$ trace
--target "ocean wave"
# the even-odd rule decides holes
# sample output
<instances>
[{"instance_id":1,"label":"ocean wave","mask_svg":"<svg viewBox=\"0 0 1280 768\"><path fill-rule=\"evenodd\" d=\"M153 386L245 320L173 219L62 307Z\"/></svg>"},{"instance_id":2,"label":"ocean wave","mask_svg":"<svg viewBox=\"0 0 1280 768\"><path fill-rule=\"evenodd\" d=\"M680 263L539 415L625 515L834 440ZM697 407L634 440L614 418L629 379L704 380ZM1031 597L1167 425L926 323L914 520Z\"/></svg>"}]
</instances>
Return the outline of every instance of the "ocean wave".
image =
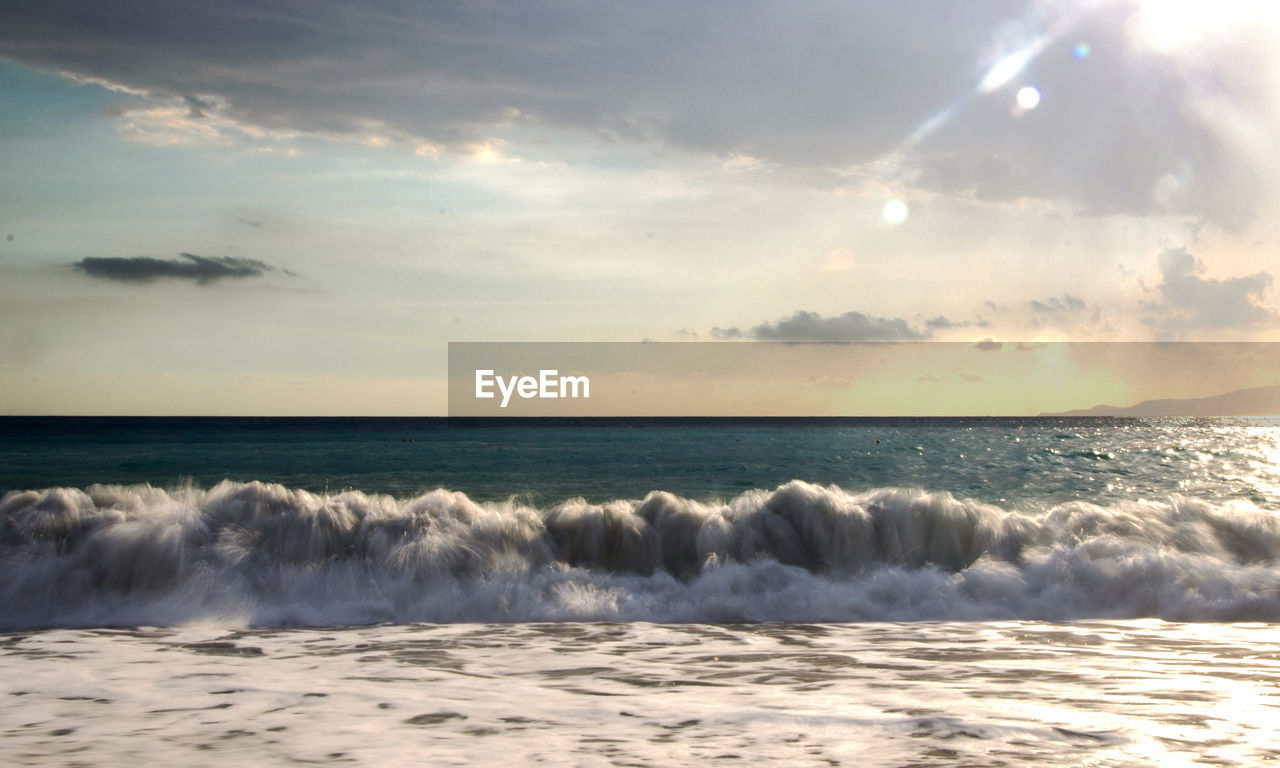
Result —
<instances>
[{"instance_id":1,"label":"ocean wave","mask_svg":"<svg viewBox=\"0 0 1280 768\"><path fill-rule=\"evenodd\" d=\"M1076 500L1033 514L917 489L883 488L857 493L794 480L773 490L752 490L724 503L707 503L656 490L643 499L591 504L579 498L541 509L514 501L477 503L461 493L441 489L405 500L355 491L322 495L272 484L225 482L206 490L100 485L8 493L0 502L0 630L54 627L169 625L202 620L259 626L316 626L408 622L605 620L670 622L859 621L1128 618L1147 617L1191 621L1280 620L1280 524L1275 513L1241 500L1218 505L1187 496L1103 505Z\"/></svg>"}]
</instances>

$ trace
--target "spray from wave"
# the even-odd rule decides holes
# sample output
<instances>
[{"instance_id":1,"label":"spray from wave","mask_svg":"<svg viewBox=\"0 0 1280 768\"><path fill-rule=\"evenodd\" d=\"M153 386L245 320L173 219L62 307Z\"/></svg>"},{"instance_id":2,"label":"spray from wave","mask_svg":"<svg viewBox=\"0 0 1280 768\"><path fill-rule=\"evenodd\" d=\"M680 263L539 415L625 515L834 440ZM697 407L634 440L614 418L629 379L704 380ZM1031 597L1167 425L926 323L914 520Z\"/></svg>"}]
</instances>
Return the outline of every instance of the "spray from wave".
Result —
<instances>
[{"instance_id":1,"label":"spray from wave","mask_svg":"<svg viewBox=\"0 0 1280 768\"><path fill-rule=\"evenodd\" d=\"M857 493L795 481L771 491L751 490L726 503L703 503L663 492L597 505L578 499L540 510L514 502L476 503L462 493L439 490L406 500L354 491L322 496L277 485L224 482L206 490L101 485L8 493L0 502L0 628L166 625L205 620L263 626L313 626L406 622L606 620L672 622L989 620L1159 617L1170 620L1280 620L1280 525L1275 514L1244 501L1217 505L1187 497L1100 506L1077 500L1033 515L923 490L885 488Z\"/></svg>"}]
</instances>

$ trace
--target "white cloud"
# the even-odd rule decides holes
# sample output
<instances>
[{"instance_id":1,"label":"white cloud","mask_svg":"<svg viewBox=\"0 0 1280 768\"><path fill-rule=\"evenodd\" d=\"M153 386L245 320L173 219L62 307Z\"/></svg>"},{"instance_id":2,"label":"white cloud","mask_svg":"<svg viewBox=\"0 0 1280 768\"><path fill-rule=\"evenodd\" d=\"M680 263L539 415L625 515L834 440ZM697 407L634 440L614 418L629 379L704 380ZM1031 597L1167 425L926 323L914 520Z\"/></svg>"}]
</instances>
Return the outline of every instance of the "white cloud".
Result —
<instances>
[{"instance_id":1,"label":"white cloud","mask_svg":"<svg viewBox=\"0 0 1280 768\"><path fill-rule=\"evenodd\" d=\"M1263 303L1263 296L1273 283L1273 276L1264 271L1252 275L1221 280L1203 277L1206 268L1188 250L1178 248L1167 250L1159 256L1158 262L1163 281L1156 287L1163 301L1155 308L1162 310L1161 326L1169 333L1190 329L1244 329L1280 325L1280 315Z\"/></svg>"}]
</instances>

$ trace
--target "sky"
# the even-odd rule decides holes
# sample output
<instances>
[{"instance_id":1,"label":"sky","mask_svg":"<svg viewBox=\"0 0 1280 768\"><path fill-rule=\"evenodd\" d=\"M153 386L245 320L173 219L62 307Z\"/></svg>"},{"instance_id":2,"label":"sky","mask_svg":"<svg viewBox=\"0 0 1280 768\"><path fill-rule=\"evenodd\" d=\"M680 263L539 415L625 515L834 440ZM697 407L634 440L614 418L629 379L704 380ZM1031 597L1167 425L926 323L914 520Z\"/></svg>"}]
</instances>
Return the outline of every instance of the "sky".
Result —
<instances>
[{"instance_id":1,"label":"sky","mask_svg":"<svg viewBox=\"0 0 1280 768\"><path fill-rule=\"evenodd\" d=\"M448 341L1005 341L1280 341L1280 301L1273 286L1280 218L1280 6L1242 0L975 0L971 2L365 2L12 2L0 10L0 392L0 414L443 415ZM1148 374L1135 398L1216 395L1174 386ZM964 402L964 379L955 373L947 399ZM1094 406L1093 389L1061 408Z\"/></svg>"}]
</instances>

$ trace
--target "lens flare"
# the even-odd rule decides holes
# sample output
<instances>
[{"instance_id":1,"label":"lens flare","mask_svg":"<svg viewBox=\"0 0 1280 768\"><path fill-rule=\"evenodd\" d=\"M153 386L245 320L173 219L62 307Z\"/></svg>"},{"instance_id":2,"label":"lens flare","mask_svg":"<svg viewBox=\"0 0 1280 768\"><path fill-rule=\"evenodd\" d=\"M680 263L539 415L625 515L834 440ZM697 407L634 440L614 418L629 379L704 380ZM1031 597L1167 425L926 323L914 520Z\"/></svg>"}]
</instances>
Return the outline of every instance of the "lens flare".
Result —
<instances>
[{"instance_id":1,"label":"lens flare","mask_svg":"<svg viewBox=\"0 0 1280 768\"><path fill-rule=\"evenodd\" d=\"M1034 109L1039 105L1041 98L1041 94L1039 90L1032 86L1027 86L1022 88L1017 92L1016 99L1018 107L1024 111L1028 111Z\"/></svg>"},{"instance_id":2,"label":"lens flare","mask_svg":"<svg viewBox=\"0 0 1280 768\"><path fill-rule=\"evenodd\" d=\"M999 60L987 73L979 85L979 92L986 93L999 89L1010 81L1022 71L1038 51L1037 47L1029 47L1008 55Z\"/></svg>"}]
</instances>

